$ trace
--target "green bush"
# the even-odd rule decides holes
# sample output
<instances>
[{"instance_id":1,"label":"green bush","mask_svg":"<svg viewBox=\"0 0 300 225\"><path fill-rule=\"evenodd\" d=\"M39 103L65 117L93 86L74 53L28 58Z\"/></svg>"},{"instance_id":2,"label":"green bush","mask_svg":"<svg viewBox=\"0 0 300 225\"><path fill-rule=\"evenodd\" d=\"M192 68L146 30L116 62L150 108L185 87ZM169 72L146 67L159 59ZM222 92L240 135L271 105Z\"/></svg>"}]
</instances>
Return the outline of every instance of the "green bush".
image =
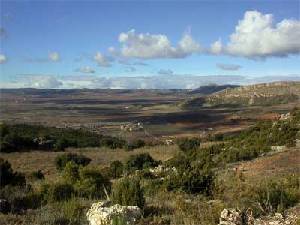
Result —
<instances>
[{"instance_id":1,"label":"green bush","mask_svg":"<svg viewBox=\"0 0 300 225\"><path fill-rule=\"evenodd\" d=\"M14 172L12 168L11 169L11 164L7 161L1 158L0 159L0 187L3 187L7 185L12 185L14 186L21 185L21 186L26 184L26 180L24 175L23 174L18 172Z\"/></svg>"},{"instance_id":2,"label":"green bush","mask_svg":"<svg viewBox=\"0 0 300 225\"><path fill-rule=\"evenodd\" d=\"M129 151L132 150L146 146L145 145L145 141L144 141L140 139L136 140L129 142L125 145L125 149Z\"/></svg>"},{"instance_id":3,"label":"green bush","mask_svg":"<svg viewBox=\"0 0 300 225\"><path fill-rule=\"evenodd\" d=\"M99 171L91 169L85 168L80 168L79 171L79 179L75 184L75 188L78 195L82 197L91 198L103 198L110 192L111 184L108 178L104 177Z\"/></svg>"},{"instance_id":4,"label":"green bush","mask_svg":"<svg viewBox=\"0 0 300 225\"><path fill-rule=\"evenodd\" d=\"M78 164L74 163L73 161L69 161L64 168L63 172L63 176L64 180L68 183L73 184L79 179L79 168Z\"/></svg>"},{"instance_id":5,"label":"green bush","mask_svg":"<svg viewBox=\"0 0 300 225\"><path fill-rule=\"evenodd\" d=\"M203 166L197 165L192 165L191 167L183 170L177 170L177 172L173 173L166 179L165 178L164 184L166 188L168 191L179 190L183 191L187 193L200 193L208 196L212 194L213 185L214 179L214 174L212 170L208 168L203 168Z\"/></svg>"},{"instance_id":6,"label":"green bush","mask_svg":"<svg viewBox=\"0 0 300 225\"><path fill-rule=\"evenodd\" d=\"M69 199L75 195L75 192L73 187L71 184L63 183L54 183L56 184L46 185L48 184L43 185L41 189L41 193L45 202L51 202L64 201Z\"/></svg>"},{"instance_id":7,"label":"green bush","mask_svg":"<svg viewBox=\"0 0 300 225\"><path fill-rule=\"evenodd\" d=\"M59 151L64 151L66 147L67 148L68 146L72 146L75 144L71 144L66 138L62 137L60 137L56 142L54 146L54 150Z\"/></svg>"},{"instance_id":8,"label":"green bush","mask_svg":"<svg viewBox=\"0 0 300 225\"><path fill-rule=\"evenodd\" d=\"M151 167L154 167L158 165L159 163L159 162L154 160L150 155L149 153L141 153L143 154L134 155L130 156L130 157L126 163L126 169L129 171L139 170Z\"/></svg>"},{"instance_id":9,"label":"green bush","mask_svg":"<svg viewBox=\"0 0 300 225\"><path fill-rule=\"evenodd\" d=\"M66 153L68 154L63 154L56 157L55 162L57 170L62 171L68 162L72 161L73 162L78 165L85 166L89 164L91 160L91 159L83 155L80 155L72 153Z\"/></svg>"},{"instance_id":10,"label":"green bush","mask_svg":"<svg viewBox=\"0 0 300 225\"><path fill-rule=\"evenodd\" d=\"M178 145L180 150L186 153L191 152L189 151L193 151L199 148L200 146L200 139L196 138L182 138L184 139L180 139L177 141L177 145Z\"/></svg>"},{"instance_id":11,"label":"green bush","mask_svg":"<svg viewBox=\"0 0 300 225\"><path fill-rule=\"evenodd\" d=\"M114 203L126 206L137 206L141 208L143 208L145 203L144 194L142 189L140 185L140 181L138 179L134 178L130 178L126 177L127 178L122 178L115 183L113 185L112 191L111 198Z\"/></svg>"},{"instance_id":12,"label":"green bush","mask_svg":"<svg viewBox=\"0 0 300 225\"><path fill-rule=\"evenodd\" d=\"M111 177L115 179L116 178L118 178L122 176L123 172L123 167L124 167L122 162L117 160L118 161L114 161L110 163L110 167L109 168Z\"/></svg>"},{"instance_id":13,"label":"green bush","mask_svg":"<svg viewBox=\"0 0 300 225\"><path fill-rule=\"evenodd\" d=\"M115 137L110 137L107 136L103 137L100 141L100 146L108 147L109 148L114 149L118 148L122 148L126 145L126 141Z\"/></svg>"}]
</instances>

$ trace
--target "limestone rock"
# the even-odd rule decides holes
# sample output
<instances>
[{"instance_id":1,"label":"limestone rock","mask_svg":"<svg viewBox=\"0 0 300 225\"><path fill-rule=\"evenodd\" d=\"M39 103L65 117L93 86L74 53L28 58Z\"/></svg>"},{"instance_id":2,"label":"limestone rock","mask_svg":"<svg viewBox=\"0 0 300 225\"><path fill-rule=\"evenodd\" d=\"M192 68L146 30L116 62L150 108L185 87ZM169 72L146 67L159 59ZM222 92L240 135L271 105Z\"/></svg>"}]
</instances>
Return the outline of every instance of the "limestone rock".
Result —
<instances>
[{"instance_id":1,"label":"limestone rock","mask_svg":"<svg viewBox=\"0 0 300 225\"><path fill-rule=\"evenodd\" d=\"M224 209L221 213L220 221L219 225L243 225L242 220L242 214L239 210L235 209Z\"/></svg>"},{"instance_id":2,"label":"limestone rock","mask_svg":"<svg viewBox=\"0 0 300 225\"><path fill-rule=\"evenodd\" d=\"M297 223L298 218L297 213L293 212L289 212L284 217L283 215L279 213L275 213L275 215L271 215L260 218L255 219L252 214L252 210L250 209L247 210L243 212L237 209L224 209L221 213L219 225L296 225Z\"/></svg>"},{"instance_id":3,"label":"limestone rock","mask_svg":"<svg viewBox=\"0 0 300 225\"><path fill-rule=\"evenodd\" d=\"M113 205L110 201L102 201L104 202L93 203L91 207L88 211L86 215L90 225L111 225L115 222L118 221L122 221L122 224L132 225L142 216L142 212L140 208L136 206L122 206L118 204Z\"/></svg>"}]
</instances>

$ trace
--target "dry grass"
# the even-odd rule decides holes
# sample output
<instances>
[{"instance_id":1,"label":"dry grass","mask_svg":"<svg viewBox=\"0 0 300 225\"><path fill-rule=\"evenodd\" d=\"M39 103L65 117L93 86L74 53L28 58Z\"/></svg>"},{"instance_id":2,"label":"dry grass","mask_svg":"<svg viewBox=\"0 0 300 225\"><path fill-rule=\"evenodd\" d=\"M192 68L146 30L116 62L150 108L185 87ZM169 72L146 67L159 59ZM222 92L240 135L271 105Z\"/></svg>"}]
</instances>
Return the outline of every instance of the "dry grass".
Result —
<instances>
[{"instance_id":1,"label":"dry grass","mask_svg":"<svg viewBox=\"0 0 300 225\"><path fill-rule=\"evenodd\" d=\"M109 163L115 160L126 161L130 155L148 152L154 159L164 161L172 157L178 150L177 146L173 145L174 146L162 146L146 147L132 151L126 151L122 149L118 149L114 150L105 148L96 148L74 149L68 149L67 152L81 153L88 157L92 159L91 166L98 167L100 168L109 165ZM0 157L1 157L7 160L11 163L14 170L23 172L27 175L34 171L41 170L45 175L47 180L52 180L57 179L58 175L55 166L55 160L56 156L65 153L63 152L56 152L34 151L29 152L0 153Z\"/></svg>"},{"instance_id":2,"label":"dry grass","mask_svg":"<svg viewBox=\"0 0 300 225\"><path fill-rule=\"evenodd\" d=\"M238 171L242 171L246 178L254 178L256 179L259 178L261 179L269 177L278 176L289 174L300 174L300 148L292 148L282 152L279 152L261 157L251 161L243 162L237 167Z\"/></svg>"}]
</instances>

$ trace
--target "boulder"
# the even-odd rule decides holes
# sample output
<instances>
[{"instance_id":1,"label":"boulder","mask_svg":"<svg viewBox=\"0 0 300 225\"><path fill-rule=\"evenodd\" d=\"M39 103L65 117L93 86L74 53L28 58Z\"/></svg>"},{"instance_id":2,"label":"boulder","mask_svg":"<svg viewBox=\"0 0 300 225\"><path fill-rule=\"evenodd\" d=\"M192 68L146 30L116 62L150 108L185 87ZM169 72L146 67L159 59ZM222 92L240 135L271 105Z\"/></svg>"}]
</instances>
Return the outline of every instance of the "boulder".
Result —
<instances>
[{"instance_id":1,"label":"boulder","mask_svg":"<svg viewBox=\"0 0 300 225\"><path fill-rule=\"evenodd\" d=\"M243 225L242 214L240 210L236 209L224 209L221 213L219 225Z\"/></svg>"},{"instance_id":2,"label":"boulder","mask_svg":"<svg viewBox=\"0 0 300 225\"><path fill-rule=\"evenodd\" d=\"M142 216L142 212L140 208L137 206L122 206L118 204L114 204L114 205L109 201L102 201L104 202L93 203L91 207L88 211L86 215L90 225L109 225L118 224L118 222L122 224L133 225Z\"/></svg>"}]
</instances>

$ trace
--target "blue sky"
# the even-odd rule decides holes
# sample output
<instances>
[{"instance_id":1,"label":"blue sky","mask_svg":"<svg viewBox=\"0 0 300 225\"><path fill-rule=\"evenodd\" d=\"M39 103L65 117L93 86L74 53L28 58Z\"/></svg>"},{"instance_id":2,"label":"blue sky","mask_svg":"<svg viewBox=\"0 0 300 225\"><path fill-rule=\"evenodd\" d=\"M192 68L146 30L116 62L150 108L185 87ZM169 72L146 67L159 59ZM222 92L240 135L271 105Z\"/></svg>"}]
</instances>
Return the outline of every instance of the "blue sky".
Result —
<instances>
[{"instance_id":1,"label":"blue sky","mask_svg":"<svg viewBox=\"0 0 300 225\"><path fill-rule=\"evenodd\" d=\"M299 1L278 1L274 0L256 1L216 1L40 1L1 1L1 44L0 57L1 81L5 82L16 81L21 76L25 75L51 76L60 77L93 75L97 77L138 76L182 74L201 75L235 75L252 76L275 75L291 75L300 74L299 45L296 40L299 36L299 11L300 5ZM244 20L243 30L262 24L263 29L256 29L245 36L243 32L239 33L235 30L241 20ZM214 53L211 49L211 45L220 39L223 48ZM179 43L186 34L188 42L183 47ZM288 20L288 24L281 28L276 27L283 20ZM234 41L229 37L235 33L237 37ZM272 14L272 23L268 18L267 14ZM122 42L119 37L121 33L125 35ZM251 18L258 18L252 24ZM114 51L108 51L110 47L114 47ZM245 12L250 12L247 18ZM147 41L143 39L146 35Z\"/></svg>"}]
</instances>

